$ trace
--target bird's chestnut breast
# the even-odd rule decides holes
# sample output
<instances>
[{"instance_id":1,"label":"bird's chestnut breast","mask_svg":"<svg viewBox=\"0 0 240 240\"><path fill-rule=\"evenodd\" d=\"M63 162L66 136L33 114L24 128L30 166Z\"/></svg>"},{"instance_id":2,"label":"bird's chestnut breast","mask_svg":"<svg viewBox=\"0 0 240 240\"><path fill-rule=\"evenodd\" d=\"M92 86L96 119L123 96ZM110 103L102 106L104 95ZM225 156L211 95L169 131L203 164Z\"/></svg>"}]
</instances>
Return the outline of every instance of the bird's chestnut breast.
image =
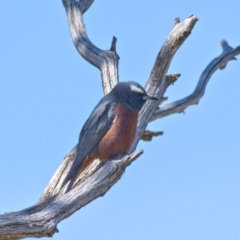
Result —
<instances>
[{"instance_id":1,"label":"bird's chestnut breast","mask_svg":"<svg viewBox=\"0 0 240 240\"><path fill-rule=\"evenodd\" d=\"M114 157L120 154L128 151L132 143L136 133L136 130L138 118L138 114L123 105L123 104L119 103L115 106L114 113L115 116L114 121L111 127L101 140L98 151L99 159L104 161Z\"/></svg>"}]
</instances>

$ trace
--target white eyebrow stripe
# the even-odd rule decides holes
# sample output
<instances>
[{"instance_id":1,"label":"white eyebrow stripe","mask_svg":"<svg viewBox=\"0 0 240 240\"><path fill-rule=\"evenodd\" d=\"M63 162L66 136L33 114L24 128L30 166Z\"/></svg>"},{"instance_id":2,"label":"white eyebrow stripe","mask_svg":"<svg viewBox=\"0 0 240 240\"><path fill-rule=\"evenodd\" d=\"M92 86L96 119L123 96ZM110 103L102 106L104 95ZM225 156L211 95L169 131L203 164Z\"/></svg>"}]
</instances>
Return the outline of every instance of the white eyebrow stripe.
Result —
<instances>
[{"instance_id":1,"label":"white eyebrow stripe","mask_svg":"<svg viewBox=\"0 0 240 240\"><path fill-rule=\"evenodd\" d=\"M138 87L134 85L130 85L131 92L132 91L141 93L145 93L144 92L141 88L138 88Z\"/></svg>"}]
</instances>

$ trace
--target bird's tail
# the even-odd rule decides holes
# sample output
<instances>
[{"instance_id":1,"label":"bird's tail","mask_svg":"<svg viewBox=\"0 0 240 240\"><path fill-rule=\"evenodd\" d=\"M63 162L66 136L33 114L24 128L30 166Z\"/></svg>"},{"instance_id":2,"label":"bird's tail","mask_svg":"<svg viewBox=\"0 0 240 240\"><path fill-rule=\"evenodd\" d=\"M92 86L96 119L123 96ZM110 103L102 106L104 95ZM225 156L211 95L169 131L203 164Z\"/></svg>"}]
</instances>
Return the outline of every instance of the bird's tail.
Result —
<instances>
[{"instance_id":1,"label":"bird's tail","mask_svg":"<svg viewBox=\"0 0 240 240\"><path fill-rule=\"evenodd\" d=\"M71 178L68 185L66 190L65 193L69 192L69 191L73 185L76 180L76 179L78 175L79 171L76 170L73 176L72 178L71 176Z\"/></svg>"},{"instance_id":2,"label":"bird's tail","mask_svg":"<svg viewBox=\"0 0 240 240\"><path fill-rule=\"evenodd\" d=\"M69 183L65 192L66 193L70 190L77 178L82 166L83 161L85 157L82 157L80 153L77 151L76 155L73 161L73 163L63 182L60 189L62 189L67 183L69 180Z\"/></svg>"}]
</instances>

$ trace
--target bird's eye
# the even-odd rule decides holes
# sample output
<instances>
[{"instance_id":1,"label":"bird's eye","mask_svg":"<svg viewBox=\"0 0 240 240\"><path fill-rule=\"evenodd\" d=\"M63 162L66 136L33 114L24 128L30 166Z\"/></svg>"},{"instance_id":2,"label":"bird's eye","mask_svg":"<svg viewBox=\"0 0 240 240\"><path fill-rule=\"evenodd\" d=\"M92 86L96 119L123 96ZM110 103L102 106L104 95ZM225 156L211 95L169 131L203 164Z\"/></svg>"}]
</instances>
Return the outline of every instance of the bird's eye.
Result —
<instances>
[{"instance_id":1,"label":"bird's eye","mask_svg":"<svg viewBox=\"0 0 240 240\"><path fill-rule=\"evenodd\" d=\"M140 97L141 97L145 94L139 92L136 94Z\"/></svg>"}]
</instances>

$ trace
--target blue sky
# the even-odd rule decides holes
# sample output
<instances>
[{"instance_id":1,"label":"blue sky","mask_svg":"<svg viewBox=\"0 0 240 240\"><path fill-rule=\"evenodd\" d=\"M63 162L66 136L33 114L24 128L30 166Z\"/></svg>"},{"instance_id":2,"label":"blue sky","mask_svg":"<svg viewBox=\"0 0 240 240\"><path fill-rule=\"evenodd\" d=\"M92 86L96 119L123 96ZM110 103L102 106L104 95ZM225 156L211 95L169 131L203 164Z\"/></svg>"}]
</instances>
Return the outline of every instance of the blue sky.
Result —
<instances>
[{"instance_id":1,"label":"blue sky","mask_svg":"<svg viewBox=\"0 0 240 240\"><path fill-rule=\"evenodd\" d=\"M240 61L233 61L222 71L217 71L211 79L205 95L199 105L188 108L184 114L173 115L150 124L148 129L164 131L164 136L155 139L150 143L141 142L137 148L144 150L144 154L129 167L121 179L105 196L94 201L58 225L60 233L54 235L53 239L60 240L71 239L106 240L135 239L142 240L153 239L176 240L223 240L240 238L240 146L239 141L240 123L239 96L240 82ZM0 213L20 210L35 203L64 157L76 143L81 127L103 94L101 87L100 72L82 59L73 46L64 9L60 1L0 1L0 25L1 29L0 48L1 56L0 75L0 148L1 174ZM200 18L192 33L177 53L169 69L169 73L181 72L181 76L176 84L170 87L165 95L169 97L169 102L179 99L192 92L201 73L210 61L221 53L220 40L225 38L233 48L240 44L239 24L240 20L240 1L177 1L97 0L84 16L87 31L92 42L102 49L109 49L113 34L118 38L117 51L121 58L119 67L120 81L134 80L144 85L149 76L156 56L172 27L175 16L182 19L193 13Z\"/></svg>"}]
</instances>

